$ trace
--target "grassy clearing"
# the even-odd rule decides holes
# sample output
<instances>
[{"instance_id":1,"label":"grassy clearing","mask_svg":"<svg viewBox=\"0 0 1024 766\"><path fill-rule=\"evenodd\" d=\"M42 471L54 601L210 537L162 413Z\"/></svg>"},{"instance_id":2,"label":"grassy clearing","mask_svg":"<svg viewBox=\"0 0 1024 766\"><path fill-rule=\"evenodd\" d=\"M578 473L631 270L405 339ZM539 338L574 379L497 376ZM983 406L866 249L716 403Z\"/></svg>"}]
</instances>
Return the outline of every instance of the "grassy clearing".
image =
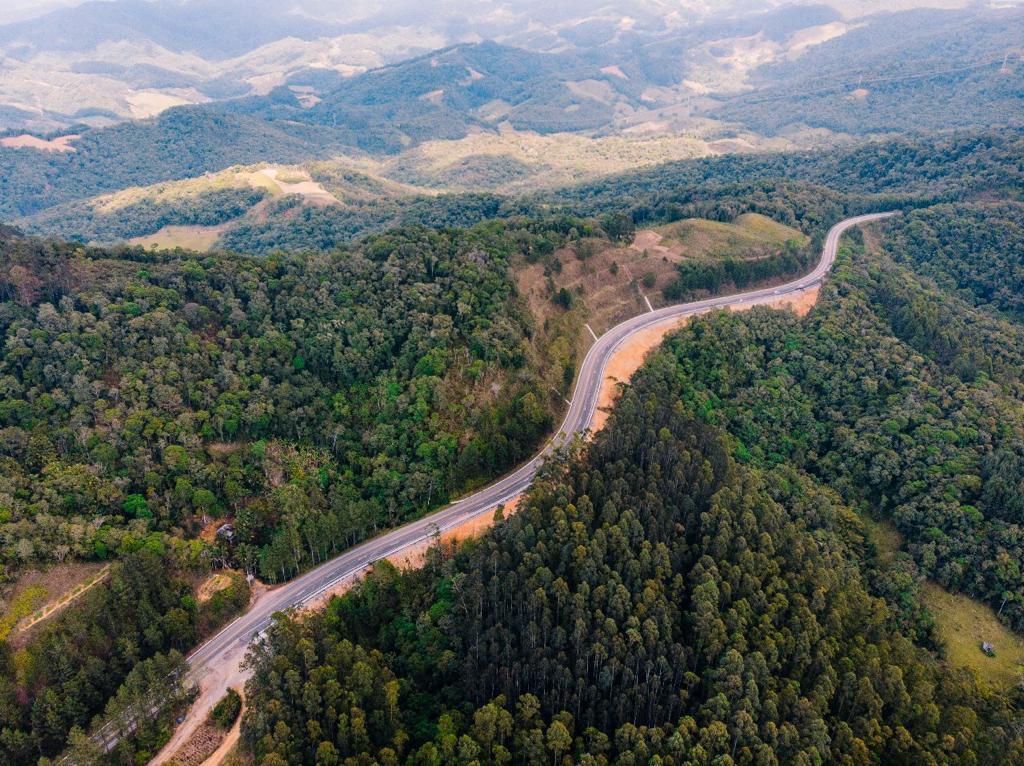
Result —
<instances>
[{"instance_id":1,"label":"grassy clearing","mask_svg":"<svg viewBox=\"0 0 1024 766\"><path fill-rule=\"evenodd\" d=\"M216 244L225 228L223 224L218 226L166 226L153 234L132 239L129 244L141 246L147 249L168 250L179 248L201 251L211 250Z\"/></svg>"},{"instance_id":2,"label":"grassy clearing","mask_svg":"<svg viewBox=\"0 0 1024 766\"><path fill-rule=\"evenodd\" d=\"M947 660L952 665L973 669L983 679L995 688L1005 689L1024 680L1024 636L1018 635L999 622L993 609L962 594L952 594L933 582L924 582L921 587L921 597L935 621L938 635L946 647ZM902 536L889 521L877 521L862 515L861 519L871 541L875 544L882 562L889 561L902 547ZM981 649L981 642L991 642L995 647L996 655L990 658Z\"/></svg>"},{"instance_id":3,"label":"grassy clearing","mask_svg":"<svg viewBox=\"0 0 1024 766\"><path fill-rule=\"evenodd\" d=\"M948 661L954 665L973 669L983 679L996 688L1005 689L1021 682L1024 658L1024 637L1015 633L998 621L993 609L966 596L952 594L934 583L928 582L921 587L924 600L936 622L938 634L945 643ZM980 645L984 640L995 645L995 657L989 657L981 651Z\"/></svg>"},{"instance_id":4,"label":"grassy clearing","mask_svg":"<svg viewBox=\"0 0 1024 766\"><path fill-rule=\"evenodd\" d=\"M758 214L748 212L729 223L699 219L687 219L655 229L663 238L663 245L687 257L709 259L730 258L757 258L767 256L790 240L802 245L806 243L807 237L799 231Z\"/></svg>"},{"instance_id":5,"label":"grassy clearing","mask_svg":"<svg viewBox=\"0 0 1024 766\"><path fill-rule=\"evenodd\" d=\"M267 174L259 172L253 172L244 174L244 180L253 187L266 189L269 194L273 196L278 196L282 194L282 190L279 184Z\"/></svg>"},{"instance_id":6,"label":"grassy clearing","mask_svg":"<svg viewBox=\"0 0 1024 766\"><path fill-rule=\"evenodd\" d=\"M875 520L863 514L860 519L866 530L869 538L877 548L879 558L884 562L889 562L902 547L903 537L888 520Z\"/></svg>"}]
</instances>

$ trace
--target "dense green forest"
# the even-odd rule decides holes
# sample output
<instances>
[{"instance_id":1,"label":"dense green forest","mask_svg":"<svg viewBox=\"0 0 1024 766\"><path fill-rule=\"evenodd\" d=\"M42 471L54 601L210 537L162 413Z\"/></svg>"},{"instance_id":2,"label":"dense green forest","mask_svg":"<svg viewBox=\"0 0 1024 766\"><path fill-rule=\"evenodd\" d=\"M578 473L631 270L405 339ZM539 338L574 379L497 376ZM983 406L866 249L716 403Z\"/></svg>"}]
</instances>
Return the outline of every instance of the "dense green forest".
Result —
<instances>
[{"instance_id":1,"label":"dense green forest","mask_svg":"<svg viewBox=\"0 0 1024 766\"><path fill-rule=\"evenodd\" d=\"M253 258L90 249L4 234L0 250L0 335L5 339L0 371L0 558L5 578L27 565L123 555L152 533L191 539L209 519L233 516L236 545L231 553L211 552L277 582L380 529L421 513L525 458L551 426L558 401L544 377L572 369L571 344L557 343L556 359L547 356L554 337L537 328L515 294L508 260L524 250L550 251L574 228L571 219L511 227L498 223L465 231L397 230L331 255ZM187 546L179 552L184 566L212 553Z\"/></svg>"},{"instance_id":2,"label":"dense green forest","mask_svg":"<svg viewBox=\"0 0 1024 766\"><path fill-rule=\"evenodd\" d=\"M833 493L786 465L755 467L731 458L736 442L692 413L682 386L665 373L665 355L622 398L606 431L584 453L550 463L515 515L482 539L447 557L437 549L424 569L402 575L382 564L362 586L306 620L280 619L256 654L243 733L260 766L292 764L604 764L1009 764L1024 758L1019 709L963 671L948 670L898 631L898 620L882 598L872 595L857 559L871 559L857 518Z\"/></svg>"},{"instance_id":3,"label":"dense green forest","mask_svg":"<svg viewBox=\"0 0 1024 766\"><path fill-rule=\"evenodd\" d=\"M918 274L932 278L943 290L955 292L970 303L1000 312L1018 322L1024 323L1024 206L1019 201L1003 204L939 205L918 211L907 217L906 223L889 232L890 242L887 249L896 260Z\"/></svg>"},{"instance_id":4,"label":"dense green forest","mask_svg":"<svg viewBox=\"0 0 1024 766\"><path fill-rule=\"evenodd\" d=\"M303 204L301 198L287 197L274 202L259 220L245 220L227 230L218 241L219 247L241 253L264 254L280 251L293 252L328 251L342 244L396 227L420 225L433 228L468 227L491 219L510 217L511 213L503 199L494 194L447 194L436 196L388 197L340 206L312 206Z\"/></svg>"},{"instance_id":5,"label":"dense green forest","mask_svg":"<svg viewBox=\"0 0 1024 766\"><path fill-rule=\"evenodd\" d=\"M1024 326L978 308L900 265L922 256L921 242L935 255L923 269L948 282L975 267L963 284L970 298L973 285L991 285L992 253L1000 253L1008 279L1020 257L1019 238L1024 209L1018 205L936 206L887 223L884 254L867 254L861 245L839 265L835 279L826 284L823 302L807 321L769 312L719 316L697 322L674 337L654 368L679 388L681 398L707 421L725 428L738 439L736 455L755 466L792 465L834 488L846 501L875 517L890 521L902 532L921 572L953 591L962 591L989 602L1009 625L1024 631L1024 561L1022 464L1024 427L1020 404L1024 394ZM980 295L981 302L1003 308L1003 302Z\"/></svg>"}]
</instances>

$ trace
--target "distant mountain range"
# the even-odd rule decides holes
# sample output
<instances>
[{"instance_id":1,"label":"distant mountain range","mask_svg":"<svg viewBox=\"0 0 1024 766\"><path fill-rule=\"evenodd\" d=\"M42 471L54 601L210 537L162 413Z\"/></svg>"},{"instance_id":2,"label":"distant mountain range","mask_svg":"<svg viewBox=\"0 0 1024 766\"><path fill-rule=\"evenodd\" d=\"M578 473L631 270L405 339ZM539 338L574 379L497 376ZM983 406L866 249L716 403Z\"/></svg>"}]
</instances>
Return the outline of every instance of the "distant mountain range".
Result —
<instances>
[{"instance_id":1,"label":"distant mountain range","mask_svg":"<svg viewBox=\"0 0 1024 766\"><path fill-rule=\"evenodd\" d=\"M678 87L684 78L700 93L743 90L752 71L785 62L825 41L845 34L893 3L840 1L804 5L768 0L729 0L713 3L684 0L624 0L606 3L572 0L568 2L451 0L441 3L365 0L344 3L310 0L283 3L270 0L93 0L0 26L0 129L56 130L77 123L100 126L130 118L150 117L171 106L263 95L313 71L326 83L455 45L489 40L538 53L573 54L595 61L630 56L653 87ZM898 6L929 5L928 0L907 0ZM958 5L958 1L931 0L931 4Z\"/></svg>"},{"instance_id":2,"label":"distant mountain range","mask_svg":"<svg viewBox=\"0 0 1024 766\"><path fill-rule=\"evenodd\" d=\"M1024 65L1021 60L1024 9L976 7L952 11L920 9L850 18L831 5L765 7L765 2L733 3L730 14L709 15L702 6L643 0L616 4L618 12L571 2L552 9L534 2L515 4L454 2L429 20L416 4L353 3L346 22L328 13L330 3L304 3L302 12L275 2L114 0L88 3L0 28L0 132L0 206L0 217L14 218L118 189L192 177L238 164L291 163L335 156L391 158L433 142L470 140L477 135L558 135L644 139L660 136L693 139L682 151L725 152L820 145L873 136L976 127L1024 125ZM544 159L460 153L470 175L531 177L543 171ZM34 87L44 102L50 86L57 98L86 103L53 111L12 99L11 91ZM25 129L46 138L73 131L76 137L51 145L17 137ZM117 102L124 98L132 111L160 113L158 117L127 122ZM244 39L229 21L250 17ZM444 46L436 43L475 36L489 38ZM399 182L422 183L422 177L391 175ZM432 50L407 55L426 43Z\"/></svg>"}]
</instances>

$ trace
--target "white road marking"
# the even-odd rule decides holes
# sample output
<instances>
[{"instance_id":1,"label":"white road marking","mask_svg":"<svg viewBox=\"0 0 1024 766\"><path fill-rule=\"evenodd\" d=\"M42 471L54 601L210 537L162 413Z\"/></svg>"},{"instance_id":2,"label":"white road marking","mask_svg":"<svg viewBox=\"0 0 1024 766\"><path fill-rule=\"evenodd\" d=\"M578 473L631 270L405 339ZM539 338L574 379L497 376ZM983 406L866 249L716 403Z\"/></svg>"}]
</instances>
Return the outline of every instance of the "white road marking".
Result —
<instances>
[{"instance_id":1,"label":"white road marking","mask_svg":"<svg viewBox=\"0 0 1024 766\"><path fill-rule=\"evenodd\" d=\"M217 642L227 633L235 629L235 625L241 621L243 629L246 621L259 629L255 635L263 635L273 613L261 615L258 607L231 621L202 645L195 648L188 658L192 668L189 675L195 676L202 670L207 670L207 661L199 658L205 655L211 656L209 662L212 667L218 658ZM333 585L348 579L364 570L376 560L397 553L429 539L430 535L419 535L413 540L386 545L387 536L396 534L407 528L400 527L383 534L380 540L363 542L362 546L375 545L386 548L388 552L357 565L350 564L348 569L338 576L326 575L327 584L316 589L311 595L300 596L291 603L304 605ZM839 238L842 232L854 225L893 214L892 213L867 215L844 220L832 228L827 238L819 265L812 274L803 278L795 289L805 289L810 278L812 285L818 283L831 266L835 258ZM665 316L687 316L707 313L716 307L754 300L761 297L747 293L719 299L714 306L697 306L683 304L670 309L663 309ZM557 436L550 441L527 466L530 473L535 471L551 448L565 441L567 437L565 431L560 430ZM93 739L104 746L109 751L118 742L119 734L109 736L105 733L113 728L109 722L100 727L93 735ZM310 584L316 576L316 568L279 587L286 590L293 588L301 592L301 588ZM361 546L357 546L320 567L346 567L341 559L349 559L358 553ZM482 510L478 507L451 521L456 526L460 521L478 517L495 506L493 502ZM219 678L203 693L208 696L223 693L223 688L217 688ZM527 482L521 488L497 501L499 505L526 490ZM473 494L457 502L471 500L488 491L486 487ZM228 646L241 643L246 635L228 641ZM587 353L588 358L592 353L600 353L601 349L595 344ZM522 472L521 468L516 472L498 481L506 481ZM166 757L167 746L157 757L158 761ZM603 378L604 370L600 366L594 373ZM588 323L587 328L597 342L598 337ZM581 373L587 366L587 357L580 365ZM636 328L645 327L658 319L654 318ZM58 763L63 766L71 762L66 758ZM443 513L446 509L442 509L436 513ZM626 334L619 342L625 341ZM789 292L784 285L783 290Z\"/></svg>"}]
</instances>

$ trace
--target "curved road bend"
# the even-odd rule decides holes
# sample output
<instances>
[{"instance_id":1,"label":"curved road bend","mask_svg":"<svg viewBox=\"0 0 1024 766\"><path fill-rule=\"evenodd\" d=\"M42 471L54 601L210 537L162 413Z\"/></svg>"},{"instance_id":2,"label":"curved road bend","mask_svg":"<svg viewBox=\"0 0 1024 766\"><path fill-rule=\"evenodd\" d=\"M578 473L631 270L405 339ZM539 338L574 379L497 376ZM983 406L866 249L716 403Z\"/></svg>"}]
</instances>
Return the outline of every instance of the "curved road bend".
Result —
<instances>
[{"instance_id":1,"label":"curved road bend","mask_svg":"<svg viewBox=\"0 0 1024 766\"><path fill-rule=\"evenodd\" d=\"M820 284L834 262L840 237L849 228L896 214L876 213L846 219L835 225L828 233L819 262L814 270L805 276L780 286L661 308L626 320L606 332L591 346L581 366L570 407L558 432L532 460L485 488L424 517L365 542L265 594L245 613L237 618L195 650L188 658L194 679L203 689L195 707L211 706L226 692L227 686L237 684L242 674L225 677L214 669L220 664L236 666L254 637L269 626L274 613L306 604L329 589L363 572L374 562L414 546L441 532L488 512L526 491L545 456L576 434L587 429L595 412L606 366L617 348L633 334L664 321L703 313L723 307L769 303ZM202 721L206 715L192 713L154 763L159 763L174 751L169 749L185 740L195 718Z\"/></svg>"}]
</instances>

